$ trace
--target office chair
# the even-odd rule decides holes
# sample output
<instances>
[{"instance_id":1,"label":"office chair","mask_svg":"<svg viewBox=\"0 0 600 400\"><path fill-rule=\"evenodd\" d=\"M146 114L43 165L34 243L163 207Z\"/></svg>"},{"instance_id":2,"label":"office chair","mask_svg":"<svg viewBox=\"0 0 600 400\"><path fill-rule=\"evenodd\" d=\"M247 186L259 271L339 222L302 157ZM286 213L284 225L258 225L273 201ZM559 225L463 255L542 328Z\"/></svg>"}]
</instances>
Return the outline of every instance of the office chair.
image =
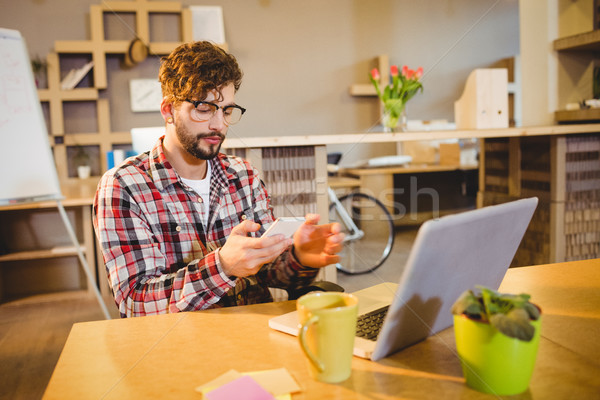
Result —
<instances>
[{"instance_id":1,"label":"office chair","mask_svg":"<svg viewBox=\"0 0 600 400\"><path fill-rule=\"evenodd\" d=\"M344 292L344 288L332 282L326 281L317 281L308 286L294 289L290 289L286 290L288 294L288 300L296 300L303 295L315 291L329 291Z\"/></svg>"},{"instance_id":2,"label":"office chair","mask_svg":"<svg viewBox=\"0 0 600 400\"><path fill-rule=\"evenodd\" d=\"M307 293L315 291L329 291L344 292L344 288L332 282L326 281L317 281L308 286L294 289L290 289L286 290L288 294L288 300L295 300ZM342 156L342 152L327 153L327 164L337 164Z\"/></svg>"}]
</instances>

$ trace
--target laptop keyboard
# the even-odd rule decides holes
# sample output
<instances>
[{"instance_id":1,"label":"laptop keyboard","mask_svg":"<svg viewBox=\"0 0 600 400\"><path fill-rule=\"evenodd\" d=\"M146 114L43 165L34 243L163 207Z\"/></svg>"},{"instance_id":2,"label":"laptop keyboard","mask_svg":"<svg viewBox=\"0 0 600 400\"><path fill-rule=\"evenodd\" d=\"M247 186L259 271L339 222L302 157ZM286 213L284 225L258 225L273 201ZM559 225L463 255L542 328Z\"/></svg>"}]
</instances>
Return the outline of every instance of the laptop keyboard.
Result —
<instances>
[{"instance_id":1,"label":"laptop keyboard","mask_svg":"<svg viewBox=\"0 0 600 400\"><path fill-rule=\"evenodd\" d=\"M384 306L384 307L362 315L358 316L356 334L356 336L366 339L375 341L379 333L388 310L389 306Z\"/></svg>"}]
</instances>

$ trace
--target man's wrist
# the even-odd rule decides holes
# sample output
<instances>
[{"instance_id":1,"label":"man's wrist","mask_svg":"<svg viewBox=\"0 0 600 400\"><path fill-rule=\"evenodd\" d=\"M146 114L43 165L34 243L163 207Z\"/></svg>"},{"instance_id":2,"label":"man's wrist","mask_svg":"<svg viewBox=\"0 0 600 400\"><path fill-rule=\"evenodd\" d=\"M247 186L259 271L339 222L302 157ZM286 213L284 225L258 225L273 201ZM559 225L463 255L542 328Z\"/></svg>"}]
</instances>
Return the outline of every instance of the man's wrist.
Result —
<instances>
[{"instance_id":1,"label":"man's wrist","mask_svg":"<svg viewBox=\"0 0 600 400\"><path fill-rule=\"evenodd\" d=\"M290 256L293 263L297 266L297 270L301 269L306 270L314 270L318 268L316 268L305 265L301 262L300 261L296 253L295 247L293 244L288 251L290 251Z\"/></svg>"},{"instance_id":2,"label":"man's wrist","mask_svg":"<svg viewBox=\"0 0 600 400\"><path fill-rule=\"evenodd\" d=\"M215 257L215 264L221 278L231 286L235 286L237 278L236 276L230 276L224 271L220 258L220 248L219 248L214 251Z\"/></svg>"}]
</instances>

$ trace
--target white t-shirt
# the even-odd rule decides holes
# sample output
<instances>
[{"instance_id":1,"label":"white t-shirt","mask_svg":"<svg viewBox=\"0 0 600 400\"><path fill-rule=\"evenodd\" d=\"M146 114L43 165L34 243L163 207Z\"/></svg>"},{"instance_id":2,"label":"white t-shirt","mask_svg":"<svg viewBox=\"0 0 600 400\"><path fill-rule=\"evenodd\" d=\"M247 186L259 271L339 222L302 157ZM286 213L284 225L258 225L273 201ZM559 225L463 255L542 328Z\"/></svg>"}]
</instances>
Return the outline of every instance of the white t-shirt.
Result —
<instances>
[{"instance_id":1,"label":"white t-shirt","mask_svg":"<svg viewBox=\"0 0 600 400\"><path fill-rule=\"evenodd\" d=\"M208 217L209 213L210 195L211 169L211 163L207 160L207 169L205 178L200 180L193 180L182 178L182 180L185 184L189 186L201 197L203 201L202 206L202 211L201 215L202 221L205 227L207 226Z\"/></svg>"}]
</instances>

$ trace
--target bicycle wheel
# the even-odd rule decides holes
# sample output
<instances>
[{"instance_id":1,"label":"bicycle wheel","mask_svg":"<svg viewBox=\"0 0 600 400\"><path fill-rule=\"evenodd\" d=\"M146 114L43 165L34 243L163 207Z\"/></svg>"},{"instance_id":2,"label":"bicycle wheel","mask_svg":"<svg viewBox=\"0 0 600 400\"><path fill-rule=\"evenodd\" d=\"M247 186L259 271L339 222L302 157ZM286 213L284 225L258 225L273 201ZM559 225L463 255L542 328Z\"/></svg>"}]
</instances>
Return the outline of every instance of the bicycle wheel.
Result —
<instances>
[{"instance_id":1,"label":"bicycle wheel","mask_svg":"<svg viewBox=\"0 0 600 400\"><path fill-rule=\"evenodd\" d=\"M394 227L391 215L383 204L372 196L362 193L351 193L339 198L341 209L336 203L331 203L329 210L329 222L339 222L346 236L342 251L339 253L340 261L336 266L338 270L348 274L361 274L370 272L382 265L389 255L392 249L394 241ZM353 227L344 222L343 214L347 214L355 224L358 232L354 231Z\"/></svg>"}]
</instances>

